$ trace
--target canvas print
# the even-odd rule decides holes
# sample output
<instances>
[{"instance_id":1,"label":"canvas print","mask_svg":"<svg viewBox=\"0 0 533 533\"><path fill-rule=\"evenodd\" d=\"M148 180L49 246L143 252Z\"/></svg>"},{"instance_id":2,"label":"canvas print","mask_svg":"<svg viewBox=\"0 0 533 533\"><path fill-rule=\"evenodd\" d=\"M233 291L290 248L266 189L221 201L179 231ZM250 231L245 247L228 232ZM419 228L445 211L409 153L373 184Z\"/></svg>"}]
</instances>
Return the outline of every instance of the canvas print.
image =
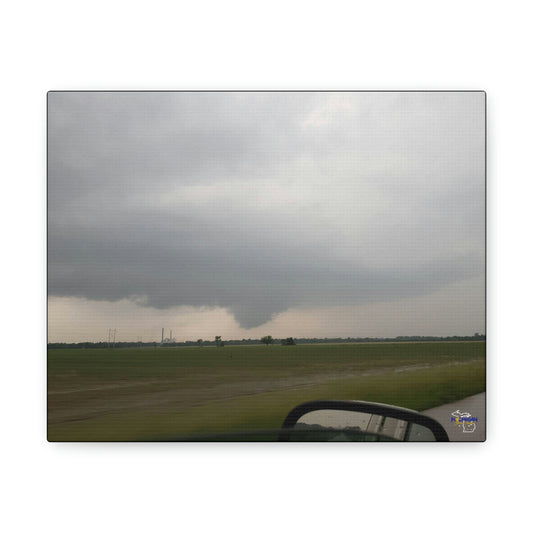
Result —
<instances>
[{"instance_id":1,"label":"canvas print","mask_svg":"<svg viewBox=\"0 0 533 533\"><path fill-rule=\"evenodd\" d=\"M482 441L486 440L485 355L485 187L486 94L479 91L54 91L47 94L48 293L47 428L49 441L403 442Z\"/></svg>"}]
</instances>

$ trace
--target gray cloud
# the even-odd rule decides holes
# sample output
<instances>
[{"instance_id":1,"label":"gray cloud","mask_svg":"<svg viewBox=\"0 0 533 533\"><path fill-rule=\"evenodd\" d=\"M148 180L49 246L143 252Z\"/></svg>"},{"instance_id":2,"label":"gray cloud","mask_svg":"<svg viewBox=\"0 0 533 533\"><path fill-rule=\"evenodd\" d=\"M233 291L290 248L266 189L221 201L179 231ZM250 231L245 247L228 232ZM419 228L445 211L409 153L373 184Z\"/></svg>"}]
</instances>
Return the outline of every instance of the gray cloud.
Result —
<instances>
[{"instance_id":1,"label":"gray cloud","mask_svg":"<svg viewBox=\"0 0 533 533\"><path fill-rule=\"evenodd\" d=\"M481 276L484 269L484 95L480 93L53 93L49 94L49 294L113 301L128 297L155 309L184 305L228 307L243 327L255 327L288 308L359 304L393 300L431 293L449 284Z\"/></svg>"}]
</instances>

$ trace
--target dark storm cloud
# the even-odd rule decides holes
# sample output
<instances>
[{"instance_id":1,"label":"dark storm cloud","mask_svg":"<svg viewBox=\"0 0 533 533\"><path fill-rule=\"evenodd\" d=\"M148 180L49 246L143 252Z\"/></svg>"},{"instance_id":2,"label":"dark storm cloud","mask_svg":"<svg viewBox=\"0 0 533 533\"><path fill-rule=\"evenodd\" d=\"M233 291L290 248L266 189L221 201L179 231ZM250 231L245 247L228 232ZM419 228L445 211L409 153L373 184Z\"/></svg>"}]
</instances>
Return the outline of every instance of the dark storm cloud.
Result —
<instances>
[{"instance_id":1,"label":"dark storm cloud","mask_svg":"<svg viewBox=\"0 0 533 533\"><path fill-rule=\"evenodd\" d=\"M177 93L51 93L49 103L49 291L52 295L114 301L125 297L156 308L187 305L228 307L244 328L266 323L274 313L293 307L349 305L427 294L448 284L483 274L484 248L483 95L469 94Z\"/></svg>"},{"instance_id":2,"label":"dark storm cloud","mask_svg":"<svg viewBox=\"0 0 533 533\"><path fill-rule=\"evenodd\" d=\"M80 193L93 193L102 197L100 186L112 191L124 186L143 190L151 187L163 189L175 183L195 183L201 181L216 181L242 171L251 170L248 177L252 179L257 165L294 157L294 153L302 142L294 130L299 128L299 120L312 106L316 96L311 94L295 102L290 96L263 94L248 95L237 93L50 93L49 98L49 153L50 177L57 194L52 194L50 199L64 202L67 197L78 197Z\"/></svg>"}]
</instances>

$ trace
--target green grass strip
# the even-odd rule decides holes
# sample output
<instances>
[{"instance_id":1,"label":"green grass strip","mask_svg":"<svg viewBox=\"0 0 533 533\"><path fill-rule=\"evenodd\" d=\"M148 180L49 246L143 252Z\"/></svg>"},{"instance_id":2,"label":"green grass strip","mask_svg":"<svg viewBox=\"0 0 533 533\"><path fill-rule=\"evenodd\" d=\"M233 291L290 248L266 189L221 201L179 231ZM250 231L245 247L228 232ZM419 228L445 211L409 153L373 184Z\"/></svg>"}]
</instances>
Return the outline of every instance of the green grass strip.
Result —
<instances>
[{"instance_id":1,"label":"green grass strip","mask_svg":"<svg viewBox=\"0 0 533 533\"><path fill-rule=\"evenodd\" d=\"M421 411L485 391L485 360L478 360L464 363L403 372L392 372L363 377L355 377L333 380L321 385L239 397L234 399L218 401L184 410L157 412L145 410L131 410L104 415L84 420L52 424L48 427L48 439L52 441L121 441L154 440L214 433L262 430L279 428L288 412L299 403L320 399L344 399L374 401L396 405Z\"/></svg>"}]
</instances>

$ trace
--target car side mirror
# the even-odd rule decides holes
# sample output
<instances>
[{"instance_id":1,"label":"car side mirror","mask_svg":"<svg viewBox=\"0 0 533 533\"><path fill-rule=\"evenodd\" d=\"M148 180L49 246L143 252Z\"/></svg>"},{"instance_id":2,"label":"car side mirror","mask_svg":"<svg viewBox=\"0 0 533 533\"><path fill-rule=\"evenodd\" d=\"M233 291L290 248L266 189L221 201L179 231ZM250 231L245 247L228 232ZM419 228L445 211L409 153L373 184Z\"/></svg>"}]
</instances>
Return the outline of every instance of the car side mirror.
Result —
<instances>
[{"instance_id":1,"label":"car side mirror","mask_svg":"<svg viewBox=\"0 0 533 533\"><path fill-rule=\"evenodd\" d=\"M283 424L279 439L281 441L414 441L422 442L439 441L449 441L448 435L442 425L433 419L413 410L379 403L359 401L329 400L306 402L293 409L287 416Z\"/></svg>"}]
</instances>

